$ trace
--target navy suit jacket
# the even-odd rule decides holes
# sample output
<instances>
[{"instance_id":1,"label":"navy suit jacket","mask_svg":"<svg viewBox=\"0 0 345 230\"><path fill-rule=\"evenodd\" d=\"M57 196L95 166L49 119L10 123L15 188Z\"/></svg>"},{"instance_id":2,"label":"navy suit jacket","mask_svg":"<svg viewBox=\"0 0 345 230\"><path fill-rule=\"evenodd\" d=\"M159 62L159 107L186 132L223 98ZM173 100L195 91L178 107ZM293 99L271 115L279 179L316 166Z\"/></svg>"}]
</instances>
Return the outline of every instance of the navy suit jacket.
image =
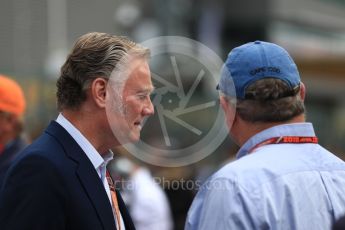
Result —
<instances>
[{"instance_id":1,"label":"navy suit jacket","mask_svg":"<svg viewBox=\"0 0 345 230\"><path fill-rule=\"evenodd\" d=\"M86 155L80 147L64 128L53 120L46 130L34 143L27 147L14 163L7 173L3 186L0 192L0 229L5 230L24 230L28 229L37 230L65 230L69 229L78 230L112 230L116 229L112 208L102 182L92 164ZM135 229L131 218L119 193L117 193L119 206L127 230Z\"/></svg>"}]
</instances>

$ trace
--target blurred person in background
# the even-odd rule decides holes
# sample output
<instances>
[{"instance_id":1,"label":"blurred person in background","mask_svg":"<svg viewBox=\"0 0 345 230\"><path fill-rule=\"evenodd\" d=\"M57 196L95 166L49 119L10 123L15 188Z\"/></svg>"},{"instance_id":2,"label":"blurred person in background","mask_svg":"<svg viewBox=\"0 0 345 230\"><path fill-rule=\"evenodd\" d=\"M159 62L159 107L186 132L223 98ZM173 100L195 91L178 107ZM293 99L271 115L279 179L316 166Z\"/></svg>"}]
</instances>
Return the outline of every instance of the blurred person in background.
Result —
<instances>
[{"instance_id":1,"label":"blurred person in background","mask_svg":"<svg viewBox=\"0 0 345 230\"><path fill-rule=\"evenodd\" d=\"M114 157L110 149L122 145L123 141L132 142L140 139L141 123L145 117L153 114L153 106L150 99L150 94L153 89L148 62L149 50L125 38L104 33L92 32L79 37L61 69L61 73L57 82L57 103L60 113L56 121L52 121L42 135L28 147L26 148L7 173L0 195L0 226L1 230L30 229L40 230L69 229L96 230L100 229L111 230L128 230L135 229L132 220L120 195L114 188L112 181L106 169L106 164ZM113 80L113 71L121 61L121 66L129 73L120 75L115 71ZM115 107L110 107L110 115L106 111L108 103ZM116 91L118 95L113 95L112 91ZM115 135L114 129L118 130Z\"/></svg>"},{"instance_id":2,"label":"blurred person in background","mask_svg":"<svg viewBox=\"0 0 345 230\"><path fill-rule=\"evenodd\" d=\"M287 52L281 47L272 43L257 41L239 46L231 51L223 68L221 77L218 87L220 91L220 103L226 115L226 122L230 130L230 136L240 147L237 156L237 160L226 165L207 180L197 194L189 211L185 228L186 230L223 229L331 229L332 225L345 211L345 163L333 154L319 145L311 123L306 123L304 102L305 96L305 87L301 81L297 67Z\"/></svg>"},{"instance_id":3,"label":"blurred person in background","mask_svg":"<svg viewBox=\"0 0 345 230\"><path fill-rule=\"evenodd\" d=\"M110 165L114 172L121 177L122 183L120 187L123 198L129 210L129 211L137 230L173 230L170 205L164 190L159 186L158 181L153 178L149 169L126 158L122 157L115 160Z\"/></svg>"},{"instance_id":4,"label":"blurred person in background","mask_svg":"<svg viewBox=\"0 0 345 230\"><path fill-rule=\"evenodd\" d=\"M11 164L18 154L27 144L27 140L23 137L22 133L23 129L23 116L25 109L26 104L24 94L21 87L13 80L5 76L0 75L0 189L2 184L5 174Z\"/></svg>"}]
</instances>

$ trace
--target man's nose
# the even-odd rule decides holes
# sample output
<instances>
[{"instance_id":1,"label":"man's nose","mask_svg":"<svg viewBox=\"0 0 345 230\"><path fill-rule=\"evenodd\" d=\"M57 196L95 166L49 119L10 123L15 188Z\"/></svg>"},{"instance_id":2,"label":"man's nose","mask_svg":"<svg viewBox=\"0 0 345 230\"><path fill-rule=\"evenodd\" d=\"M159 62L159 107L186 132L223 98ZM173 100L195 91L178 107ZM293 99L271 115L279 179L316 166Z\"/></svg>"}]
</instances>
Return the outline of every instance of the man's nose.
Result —
<instances>
[{"instance_id":1,"label":"man's nose","mask_svg":"<svg viewBox=\"0 0 345 230\"><path fill-rule=\"evenodd\" d=\"M147 105L146 104L143 110L143 115L146 116L150 116L154 114L154 107L150 98Z\"/></svg>"}]
</instances>

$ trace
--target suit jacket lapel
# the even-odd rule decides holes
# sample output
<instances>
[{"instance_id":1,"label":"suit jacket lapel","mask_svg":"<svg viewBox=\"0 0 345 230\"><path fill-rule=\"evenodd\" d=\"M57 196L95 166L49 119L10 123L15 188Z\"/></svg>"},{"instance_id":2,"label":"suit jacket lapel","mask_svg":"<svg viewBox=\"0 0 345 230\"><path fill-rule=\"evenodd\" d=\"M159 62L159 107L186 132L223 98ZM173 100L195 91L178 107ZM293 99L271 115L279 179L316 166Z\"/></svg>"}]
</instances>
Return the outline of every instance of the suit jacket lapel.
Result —
<instances>
[{"instance_id":1,"label":"suit jacket lapel","mask_svg":"<svg viewBox=\"0 0 345 230\"><path fill-rule=\"evenodd\" d=\"M67 131L56 122L52 121L46 130L46 132L56 138L61 144L64 148L67 156L74 161L78 163L76 170L77 175L83 188L87 194L97 213L105 229L113 230L116 229L115 222L113 214L111 205L102 183L97 173L92 164L83 151L80 147L70 135Z\"/></svg>"}]
</instances>

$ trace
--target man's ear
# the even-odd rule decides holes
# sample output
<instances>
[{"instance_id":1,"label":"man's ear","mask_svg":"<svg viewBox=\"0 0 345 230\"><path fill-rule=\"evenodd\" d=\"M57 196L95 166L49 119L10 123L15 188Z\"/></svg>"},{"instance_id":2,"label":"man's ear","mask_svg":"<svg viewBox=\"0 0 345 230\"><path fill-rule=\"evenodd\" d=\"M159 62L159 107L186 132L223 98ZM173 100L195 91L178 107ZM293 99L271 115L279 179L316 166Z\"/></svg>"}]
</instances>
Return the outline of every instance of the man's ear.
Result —
<instances>
[{"instance_id":1,"label":"man's ear","mask_svg":"<svg viewBox=\"0 0 345 230\"><path fill-rule=\"evenodd\" d=\"M305 100L306 90L305 86L302 81L300 84L300 93L299 91L300 95L300 96L303 102Z\"/></svg>"},{"instance_id":2,"label":"man's ear","mask_svg":"<svg viewBox=\"0 0 345 230\"><path fill-rule=\"evenodd\" d=\"M219 100L220 98L220 104L224 112L226 112L228 108L229 104L228 106L228 102L224 97L220 96Z\"/></svg>"},{"instance_id":3,"label":"man's ear","mask_svg":"<svg viewBox=\"0 0 345 230\"><path fill-rule=\"evenodd\" d=\"M104 108L105 108L106 100L106 96L107 80L103 78L97 78L92 82L91 87L91 95L93 100L99 107Z\"/></svg>"},{"instance_id":4,"label":"man's ear","mask_svg":"<svg viewBox=\"0 0 345 230\"><path fill-rule=\"evenodd\" d=\"M225 113L233 112L234 108L233 104L232 106L231 104L227 99L226 97L220 96L220 104Z\"/></svg>"},{"instance_id":5,"label":"man's ear","mask_svg":"<svg viewBox=\"0 0 345 230\"><path fill-rule=\"evenodd\" d=\"M222 108L224 111L226 119L227 124L229 128L231 128L233 124L236 120L237 118L236 109L236 105L232 105L225 97L221 96L220 97L220 104Z\"/></svg>"}]
</instances>

